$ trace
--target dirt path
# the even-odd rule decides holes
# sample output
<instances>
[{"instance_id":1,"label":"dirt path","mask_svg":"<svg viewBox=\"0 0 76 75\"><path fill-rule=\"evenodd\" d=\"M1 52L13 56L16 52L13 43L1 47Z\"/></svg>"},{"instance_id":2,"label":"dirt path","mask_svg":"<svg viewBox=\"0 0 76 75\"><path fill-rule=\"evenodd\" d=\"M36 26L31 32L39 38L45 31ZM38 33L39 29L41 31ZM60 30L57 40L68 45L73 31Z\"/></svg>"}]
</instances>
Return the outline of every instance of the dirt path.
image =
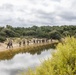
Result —
<instances>
[{"instance_id":1,"label":"dirt path","mask_svg":"<svg viewBox=\"0 0 76 75\"><path fill-rule=\"evenodd\" d=\"M9 50L9 48L7 48L7 44L4 43L0 43L0 53L2 51ZM23 46L19 47L19 44L17 43L13 43L13 50L18 48L25 47ZM56 40L51 42L50 43L56 43L57 41ZM30 45L38 45L36 44L30 43ZM48 43L44 43L46 44L49 44L49 42ZM25 45L26 47L28 46L26 45Z\"/></svg>"}]
</instances>

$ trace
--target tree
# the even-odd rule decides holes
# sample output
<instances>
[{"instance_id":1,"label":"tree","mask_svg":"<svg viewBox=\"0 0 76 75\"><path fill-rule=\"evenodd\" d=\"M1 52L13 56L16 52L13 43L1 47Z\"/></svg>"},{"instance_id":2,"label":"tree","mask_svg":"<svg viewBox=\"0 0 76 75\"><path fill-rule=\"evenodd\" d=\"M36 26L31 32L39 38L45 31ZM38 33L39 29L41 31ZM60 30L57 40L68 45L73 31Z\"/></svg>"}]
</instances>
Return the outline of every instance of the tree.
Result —
<instances>
[{"instance_id":1,"label":"tree","mask_svg":"<svg viewBox=\"0 0 76 75\"><path fill-rule=\"evenodd\" d=\"M70 35L69 31L65 31L64 30L63 35L66 36Z\"/></svg>"},{"instance_id":2,"label":"tree","mask_svg":"<svg viewBox=\"0 0 76 75\"><path fill-rule=\"evenodd\" d=\"M35 30L39 27L36 26L32 26L34 27L31 27L31 30L37 31Z\"/></svg>"},{"instance_id":3,"label":"tree","mask_svg":"<svg viewBox=\"0 0 76 75\"><path fill-rule=\"evenodd\" d=\"M4 28L6 29L4 29L1 31L5 33L7 37L13 37L18 36L18 33L17 33L10 29Z\"/></svg>"},{"instance_id":4,"label":"tree","mask_svg":"<svg viewBox=\"0 0 76 75\"><path fill-rule=\"evenodd\" d=\"M1 31L0 34L0 36L6 36L6 33L3 31Z\"/></svg>"},{"instance_id":5,"label":"tree","mask_svg":"<svg viewBox=\"0 0 76 75\"><path fill-rule=\"evenodd\" d=\"M51 32L50 31L48 36L50 37L48 38L60 40L61 39L61 35L58 31L54 30Z\"/></svg>"},{"instance_id":6,"label":"tree","mask_svg":"<svg viewBox=\"0 0 76 75\"><path fill-rule=\"evenodd\" d=\"M9 25L6 25L6 28L9 29L13 29L13 27Z\"/></svg>"},{"instance_id":7,"label":"tree","mask_svg":"<svg viewBox=\"0 0 76 75\"><path fill-rule=\"evenodd\" d=\"M27 31L23 32L23 36L35 36L36 35L36 31L32 30Z\"/></svg>"},{"instance_id":8,"label":"tree","mask_svg":"<svg viewBox=\"0 0 76 75\"><path fill-rule=\"evenodd\" d=\"M4 42L6 39L6 37L2 36L0 36L0 42Z\"/></svg>"}]
</instances>

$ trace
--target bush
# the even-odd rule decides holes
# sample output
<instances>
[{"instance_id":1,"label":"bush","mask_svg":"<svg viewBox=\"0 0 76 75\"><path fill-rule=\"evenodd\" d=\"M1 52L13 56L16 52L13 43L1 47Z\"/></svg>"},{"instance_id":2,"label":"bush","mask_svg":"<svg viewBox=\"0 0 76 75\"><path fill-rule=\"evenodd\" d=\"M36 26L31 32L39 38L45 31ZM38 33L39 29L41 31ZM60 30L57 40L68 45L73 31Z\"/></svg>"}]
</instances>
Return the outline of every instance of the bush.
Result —
<instances>
[{"instance_id":1,"label":"bush","mask_svg":"<svg viewBox=\"0 0 76 75\"><path fill-rule=\"evenodd\" d=\"M0 42L3 42L7 39L5 37L1 36L0 37Z\"/></svg>"},{"instance_id":2,"label":"bush","mask_svg":"<svg viewBox=\"0 0 76 75\"><path fill-rule=\"evenodd\" d=\"M49 32L49 38L60 40L61 39L61 35L58 31L54 30L51 32Z\"/></svg>"},{"instance_id":3,"label":"bush","mask_svg":"<svg viewBox=\"0 0 76 75\"><path fill-rule=\"evenodd\" d=\"M42 63L43 64L34 71L30 71L27 73L22 75L76 75L76 39L72 37L73 38L67 37L69 38L66 38L63 44L61 43L59 43L57 47L57 51L53 54L52 58L50 58Z\"/></svg>"}]
</instances>

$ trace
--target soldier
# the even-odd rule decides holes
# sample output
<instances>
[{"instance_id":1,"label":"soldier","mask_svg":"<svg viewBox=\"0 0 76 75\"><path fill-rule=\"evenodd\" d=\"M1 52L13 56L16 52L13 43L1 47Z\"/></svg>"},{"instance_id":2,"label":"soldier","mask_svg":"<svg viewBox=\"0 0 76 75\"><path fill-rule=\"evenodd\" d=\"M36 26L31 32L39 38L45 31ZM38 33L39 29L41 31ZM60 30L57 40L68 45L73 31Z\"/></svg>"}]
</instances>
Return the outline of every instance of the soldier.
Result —
<instances>
[{"instance_id":1,"label":"soldier","mask_svg":"<svg viewBox=\"0 0 76 75\"><path fill-rule=\"evenodd\" d=\"M21 40L19 43L19 47L21 47Z\"/></svg>"},{"instance_id":2,"label":"soldier","mask_svg":"<svg viewBox=\"0 0 76 75\"><path fill-rule=\"evenodd\" d=\"M13 47L13 44L11 39L10 43L10 47L14 48Z\"/></svg>"},{"instance_id":3,"label":"soldier","mask_svg":"<svg viewBox=\"0 0 76 75\"><path fill-rule=\"evenodd\" d=\"M23 46L25 46L25 40L23 40Z\"/></svg>"},{"instance_id":4,"label":"soldier","mask_svg":"<svg viewBox=\"0 0 76 75\"><path fill-rule=\"evenodd\" d=\"M8 41L7 46L7 48L10 48L10 45Z\"/></svg>"},{"instance_id":5,"label":"soldier","mask_svg":"<svg viewBox=\"0 0 76 75\"><path fill-rule=\"evenodd\" d=\"M34 45L35 44L35 40L33 40Z\"/></svg>"},{"instance_id":6,"label":"soldier","mask_svg":"<svg viewBox=\"0 0 76 75\"><path fill-rule=\"evenodd\" d=\"M27 45L29 45L29 41L27 39Z\"/></svg>"},{"instance_id":7,"label":"soldier","mask_svg":"<svg viewBox=\"0 0 76 75\"><path fill-rule=\"evenodd\" d=\"M13 45L11 39L7 44L7 48L11 48L12 47L13 49Z\"/></svg>"},{"instance_id":8,"label":"soldier","mask_svg":"<svg viewBox=\"0 0 76 75\"><path fill-rule=\"evenodd\" d=\"M42 39L42 43L46 42L44 41L46 40Z\"/></svg>"}]
</instances>

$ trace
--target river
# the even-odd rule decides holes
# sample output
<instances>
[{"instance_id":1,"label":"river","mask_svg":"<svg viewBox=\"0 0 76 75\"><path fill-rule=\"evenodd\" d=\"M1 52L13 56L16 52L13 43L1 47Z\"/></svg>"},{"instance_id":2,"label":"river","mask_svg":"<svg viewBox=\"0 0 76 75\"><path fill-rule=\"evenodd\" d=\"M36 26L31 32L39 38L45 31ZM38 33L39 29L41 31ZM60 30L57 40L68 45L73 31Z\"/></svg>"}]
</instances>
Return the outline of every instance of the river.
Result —
<instances>
[{"instance_id":1,"label":"river","mask_svg":"<svg viewBox=\"0 0 76 75\"><path fill-rule=\"evenodd\" d=\"M48 58L51 57L51 53L55 51L52 49L48 49L50 50L43 50L42 52L33 54L29 53L25 52L27 53L20 53L15 55L12 59L8 60L0 60L0 75L17 75L24 71L25 71L29 68L33 68L41 64L41 62L45 61L43 60Z\"/></svg>"}]
</instances>

